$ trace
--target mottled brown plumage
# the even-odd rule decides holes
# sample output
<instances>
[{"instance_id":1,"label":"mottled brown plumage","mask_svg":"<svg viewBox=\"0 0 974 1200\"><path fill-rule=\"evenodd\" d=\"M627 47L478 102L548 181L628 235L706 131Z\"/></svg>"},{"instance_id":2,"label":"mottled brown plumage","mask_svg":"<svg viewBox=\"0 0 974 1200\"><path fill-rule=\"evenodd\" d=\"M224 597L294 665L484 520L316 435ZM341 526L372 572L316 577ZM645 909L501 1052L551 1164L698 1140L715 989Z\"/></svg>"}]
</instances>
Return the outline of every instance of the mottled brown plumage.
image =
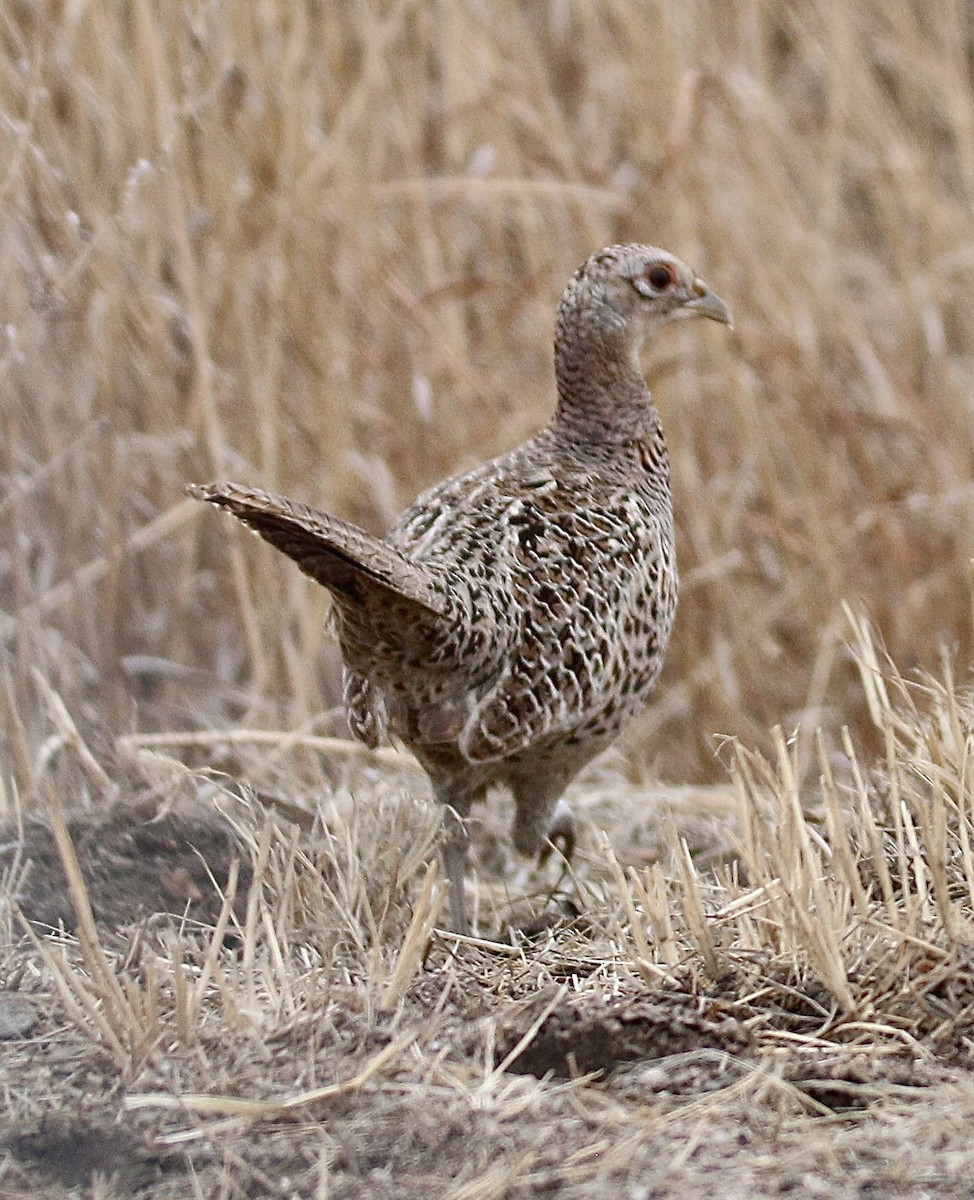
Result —
<instances>
[{"instance_id":1,"label":"mottled brown plumage","mask_svg":"<svg viewBox=\"0 0 974 1200\"><path fill-rule=\"evenodd\" d=\"M661 667L676 609L677 581L667 452L660 421L637 360L641 342L672 321L698 315L729 324L728 308L686 265L658 248L621 244L594 255L576 272L560 303L555 341L556 411L549 425L511 453L441 482L417 498L382 541L333 516L233 483L191 488L191 494L225 508L289 556L334 595L345 673L345 701L352 731L370 746L391 733L415 751L447 811L450 827L444 848L455 926L466 928L463 885L467 840L465 821L473 803L496 783L510 788L516 807L513 840L520 851L534 854L553 831L571 837L571 814L558 803L567 784L592 757L611 743L646 701Z\"/></svg>"}]
</instances>

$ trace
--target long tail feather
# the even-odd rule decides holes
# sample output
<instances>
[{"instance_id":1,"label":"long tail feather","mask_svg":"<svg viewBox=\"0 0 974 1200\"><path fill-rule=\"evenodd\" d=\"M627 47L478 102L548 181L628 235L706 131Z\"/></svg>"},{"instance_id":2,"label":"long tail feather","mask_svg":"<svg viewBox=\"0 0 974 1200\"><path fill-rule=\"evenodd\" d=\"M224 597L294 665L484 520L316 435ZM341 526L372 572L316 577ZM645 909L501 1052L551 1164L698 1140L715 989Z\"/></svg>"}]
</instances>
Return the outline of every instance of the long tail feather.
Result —
<instances>
[{"instance_id":1,"label":"long tail feather","mask_svg":"<svg viewBox=\"0 0 974 1200\"><path fill-rule=\"evenodd\" d=\"M186 485L186 493L195 498L224 508L297 563L301 570L330 590L353 600L361 599L363 589L384 589L398 598L413 602L434 616L443 617L446 611L445 593L422 565L411 561L386 543L345 521L286 498L233 483L215 483L203 485Z\"/></svg>"}]
</instances>

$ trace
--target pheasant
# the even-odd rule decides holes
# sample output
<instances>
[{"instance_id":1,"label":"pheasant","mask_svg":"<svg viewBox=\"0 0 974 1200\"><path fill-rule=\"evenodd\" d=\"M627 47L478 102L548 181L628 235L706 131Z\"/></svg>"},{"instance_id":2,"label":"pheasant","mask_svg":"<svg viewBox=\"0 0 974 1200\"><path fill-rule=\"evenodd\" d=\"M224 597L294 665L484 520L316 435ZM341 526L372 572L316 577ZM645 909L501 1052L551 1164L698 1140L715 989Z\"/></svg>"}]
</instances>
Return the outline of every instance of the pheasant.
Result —
<instances>
[{"instance_id":1,"label":"pheasant","mask_svg":"<svg viewBox=\"0 0 974 1200\"><path fill-rule=\"evenodd\" d=\"M590 257L573 275L558 308L554 353L557 402L551 422L514 451L436 484L417 498L382 540L330 514L235 483L189 486L190 495L224 508L291 558L333 596L344 667L344 700L352 733L372 748L392 734L414 751L445 809L444 866L449 881L452 923L459 933L467 930L464 884L470 807L495 785L509 788L514 802L513 840L519 852L534 854L555 834L573 845L573 819L561 796L569 783L645 705L662 665L677 606L677 575L667 450L659 415L639 366L639 346L671 322L700 316L731 325L729 308L687 265L658 247L613 245Z\"/></svg>"}]
</instances>

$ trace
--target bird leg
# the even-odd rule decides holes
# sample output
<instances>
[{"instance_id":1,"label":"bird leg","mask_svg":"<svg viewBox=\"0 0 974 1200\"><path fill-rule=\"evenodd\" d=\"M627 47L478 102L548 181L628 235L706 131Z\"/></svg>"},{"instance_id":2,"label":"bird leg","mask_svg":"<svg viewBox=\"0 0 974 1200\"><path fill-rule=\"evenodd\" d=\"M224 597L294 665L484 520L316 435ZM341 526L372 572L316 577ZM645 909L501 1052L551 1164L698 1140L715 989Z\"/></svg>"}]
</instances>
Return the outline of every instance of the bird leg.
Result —
<instances>
[{"instance_id":1,"label":"bird leg","mask_svg":"<svg viewBox=\"0 0 974 1200\"><path fill-rule=\"evenodd\" d=\"M447 803L444 812L444 827L445 835L441 849L441 855L446 875L450 885L451 923L455 932L463 934L468 933L465 897L465 881L469 836L464 815L452 804ZM469 812L469 802L466 807Z\"/></svg>"}]
</instances>

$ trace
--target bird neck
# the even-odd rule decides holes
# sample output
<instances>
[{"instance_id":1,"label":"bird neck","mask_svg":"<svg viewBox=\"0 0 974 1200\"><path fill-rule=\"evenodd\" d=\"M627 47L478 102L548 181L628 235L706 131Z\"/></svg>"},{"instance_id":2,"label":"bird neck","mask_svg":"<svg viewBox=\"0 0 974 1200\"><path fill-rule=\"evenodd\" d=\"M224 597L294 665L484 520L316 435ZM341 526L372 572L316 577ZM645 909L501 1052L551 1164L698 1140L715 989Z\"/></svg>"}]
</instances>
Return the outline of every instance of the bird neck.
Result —
<instances>
[{"instance_id":1,"label":"bird neck","mask_svg":"<svg viewBox=\"0 0 974 1200\"><path fill-rule=\"evenodd\" d=\"M557 331L554 356L557 391L557 404L552 426L555 432L575 442L610 444L621 444L654 439L660 430L659 416L636 358L637 349L623 331L596 326L586 328L584 322L567 320L568 314L563 314Z\"/></svg>"}]
</instances>

